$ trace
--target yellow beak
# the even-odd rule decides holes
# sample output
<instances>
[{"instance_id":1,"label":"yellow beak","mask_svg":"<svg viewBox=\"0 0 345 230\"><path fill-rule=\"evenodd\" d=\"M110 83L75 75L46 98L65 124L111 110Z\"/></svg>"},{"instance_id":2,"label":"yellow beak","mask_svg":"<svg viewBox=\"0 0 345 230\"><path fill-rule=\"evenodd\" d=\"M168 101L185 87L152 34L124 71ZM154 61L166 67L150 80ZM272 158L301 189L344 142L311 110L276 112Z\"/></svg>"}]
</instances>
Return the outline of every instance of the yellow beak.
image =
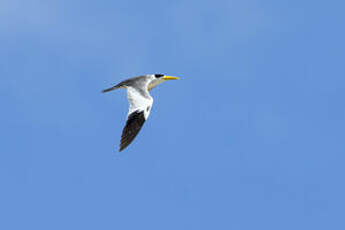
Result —
<instances>
[{"instance_id":1,"label":"yellow beak","mask_svg":"<svg viewBox=\"0 0 345 230\"><path fill-rule=\"evenodd\" d=\"M180 77L168 76L163 76L162 79L167 80L178 80L179 78Z\"/></svg>"}]
</instances>

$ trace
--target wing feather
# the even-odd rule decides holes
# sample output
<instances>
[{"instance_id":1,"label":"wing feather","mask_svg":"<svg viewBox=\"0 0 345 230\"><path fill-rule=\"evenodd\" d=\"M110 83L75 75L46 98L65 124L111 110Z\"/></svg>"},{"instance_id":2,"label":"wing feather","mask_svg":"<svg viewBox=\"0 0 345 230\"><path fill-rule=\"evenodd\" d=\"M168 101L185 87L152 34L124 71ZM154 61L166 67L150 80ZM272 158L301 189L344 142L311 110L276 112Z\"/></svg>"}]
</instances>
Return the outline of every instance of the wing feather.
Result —
<instances>
[{"instance_id":1,"label":"wing feather","mask_svg":"<svg viewBox=\"0 0 345 230\"><path fill-rule=\"evenodd\" d=\"M127 147L135 138L141 129L146 120L144 115L144 111L134 111L133 113L129 114L127 121L122 133L120 147L120 151L121 151Z\"/></svg>"},{"instance_id":2,"label":"wing feather","mask_svg":"<svg viewBox=\"0 0 345 230\"><path fill-rule=\"evenodd\" d=\"M147 90L144 92L136 88L132 87L127 87L127 93L129 104L129 112L127 118L126 124L122 132L121 140L120 145L120 151L126 148L135 138L138 134L149 115L152 106L153 100L151 96L149 95Z\"/></svg>"}]
</instances>

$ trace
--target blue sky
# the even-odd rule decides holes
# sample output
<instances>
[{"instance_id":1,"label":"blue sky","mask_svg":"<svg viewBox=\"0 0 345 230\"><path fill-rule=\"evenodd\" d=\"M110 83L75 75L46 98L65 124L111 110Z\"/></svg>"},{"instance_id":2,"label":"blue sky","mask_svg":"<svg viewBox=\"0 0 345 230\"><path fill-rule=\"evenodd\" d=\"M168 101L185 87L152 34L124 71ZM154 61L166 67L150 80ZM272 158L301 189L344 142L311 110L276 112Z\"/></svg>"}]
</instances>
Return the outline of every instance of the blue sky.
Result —
<instances>
[{"instance_id":1,"label":"blue sky","mask_svg":"<svg viewBox=\"0 0 345 230\"><path fill-rule=\"evenodd\" d=\"M247 0L211 1L71 1L6 0L0 2L0 76L1 110L0 201L1 229L120 229L124 230L139 229L266 229L345 229L344 217L345 195L344 177L345 83L345 21L343 1L269 1ZM126 78L146 73L164 73L181 77L180 81L167 82L151 91L155 100L150 117L137 138L125 151L118 153L118 145L128 108L125 90L101 95L101 90Z\"/></svg>"}]
</instances>

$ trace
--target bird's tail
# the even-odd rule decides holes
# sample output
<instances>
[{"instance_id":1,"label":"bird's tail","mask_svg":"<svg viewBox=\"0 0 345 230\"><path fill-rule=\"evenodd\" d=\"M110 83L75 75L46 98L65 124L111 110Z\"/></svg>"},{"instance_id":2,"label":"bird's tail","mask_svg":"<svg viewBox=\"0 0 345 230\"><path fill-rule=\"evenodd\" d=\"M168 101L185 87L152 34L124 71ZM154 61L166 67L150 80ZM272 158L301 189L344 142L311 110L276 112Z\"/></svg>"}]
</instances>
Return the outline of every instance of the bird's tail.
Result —
<instances>
[{"instance_id":1,"label":"bird's tail","mask_svg":"<svg viewBox=\"0 0 345 230\"><path fill-rule=\"evenodd\" d=\"M105 93L116 89L121 88L117 85L115 86L113 86L113 87L102 90L102 93Z\"/></svg>"}]
</instances>

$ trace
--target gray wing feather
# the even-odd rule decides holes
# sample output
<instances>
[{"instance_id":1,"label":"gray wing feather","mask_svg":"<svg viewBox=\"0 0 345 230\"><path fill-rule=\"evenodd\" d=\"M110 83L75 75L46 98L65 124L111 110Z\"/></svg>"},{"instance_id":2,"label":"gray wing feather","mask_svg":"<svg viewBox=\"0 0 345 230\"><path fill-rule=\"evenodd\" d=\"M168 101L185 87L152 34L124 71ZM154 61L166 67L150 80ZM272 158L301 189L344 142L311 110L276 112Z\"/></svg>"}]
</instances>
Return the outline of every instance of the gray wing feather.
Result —
<instances>
[{"instance_id":1,"label":"gray wing feather","mask_svg":"<svg viewBox=\"0 0 345 230\"><path fill-rule=\"evenodd\" d=\"M108 88L102 91L103 93L111 91L119 88L124 87L130 86L137 89L139 91L144 95L145 95L146 87L148 79L149 81L149 76L145 75L140 76L127 79L110 88Z\"/></svg>"}]
</instances>

